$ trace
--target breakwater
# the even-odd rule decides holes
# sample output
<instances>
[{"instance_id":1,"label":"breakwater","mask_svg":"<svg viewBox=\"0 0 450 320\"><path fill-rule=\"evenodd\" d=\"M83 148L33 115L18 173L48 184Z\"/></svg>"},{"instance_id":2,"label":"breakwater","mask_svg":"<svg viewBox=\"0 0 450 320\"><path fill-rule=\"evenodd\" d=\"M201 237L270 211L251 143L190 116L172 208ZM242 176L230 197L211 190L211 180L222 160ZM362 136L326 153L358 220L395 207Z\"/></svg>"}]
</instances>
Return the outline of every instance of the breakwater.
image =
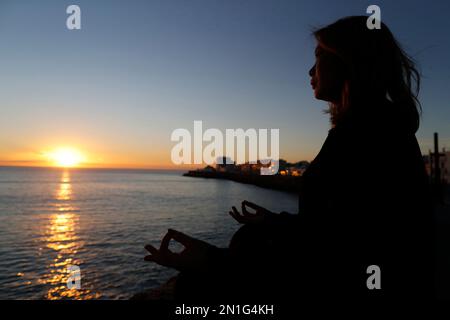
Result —
<instances>
[{"instance_id":1,"label":"breakwater","mask_svg":"<svg viewBox=\"0 0 450 320\"><path fill-rule=\"evenodd\" d=\"M278 190L287 192L298 193L302 179L301 177L296 176L266 175L248 174L236 172L209 172L197 170L193 170L183 174L183 176L199 178L218 179L224 179L233 181L241 183L250 184L261 187L265 188Z\"/></svg>"}]
</instances>

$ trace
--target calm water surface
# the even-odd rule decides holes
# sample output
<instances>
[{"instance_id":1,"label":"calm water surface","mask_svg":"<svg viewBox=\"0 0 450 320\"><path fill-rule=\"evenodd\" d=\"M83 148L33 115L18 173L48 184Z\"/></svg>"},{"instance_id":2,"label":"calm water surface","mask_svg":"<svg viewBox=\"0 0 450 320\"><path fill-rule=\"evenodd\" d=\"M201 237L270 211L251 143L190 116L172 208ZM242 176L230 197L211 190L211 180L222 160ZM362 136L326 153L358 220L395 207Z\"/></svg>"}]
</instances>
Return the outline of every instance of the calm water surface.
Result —
<instances>
[{"instance_id":1,"label":"calm water surface","mask_svg":"<svg viewBox=\"0 0 450 320\"><path fill-rule=\"evenodd\" d=\"M142 246L148 242L157 246L168 228L174 228L218 246L226 246L239 225L228 215L229 208L245 199L255 202L275 211L284 211L296 212L298 199L293 195L223 180L213 180L184 177L178 172L114 170L77 170L30 168L0 168L0 299L127 299L137 292L160 285L177 272L142 260L146 252ZM67 289L67 265L78 265L81 270L81 290Z\"/></svg>"}]
</instances>

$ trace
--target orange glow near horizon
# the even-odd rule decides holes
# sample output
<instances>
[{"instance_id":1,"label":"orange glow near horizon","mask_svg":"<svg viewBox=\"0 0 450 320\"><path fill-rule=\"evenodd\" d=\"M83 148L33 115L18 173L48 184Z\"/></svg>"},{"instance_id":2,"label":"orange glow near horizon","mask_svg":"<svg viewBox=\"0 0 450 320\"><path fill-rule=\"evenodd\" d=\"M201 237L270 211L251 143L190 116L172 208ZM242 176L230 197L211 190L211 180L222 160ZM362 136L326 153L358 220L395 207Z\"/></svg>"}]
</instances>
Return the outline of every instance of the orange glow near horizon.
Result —
<instances>
[{"instance_id":1,"label":"orange glow near horizon","mask_svg":"<svg viewBox=\"0 0 450 320\"><path fill-rule=\"evenodd\" d=\"M59 148L47 154L48 159L54 166L68 168L77 166L84 161L84 157L77 149L70 148L64 147L66 148Z\"/></svg>"}]
</instances>

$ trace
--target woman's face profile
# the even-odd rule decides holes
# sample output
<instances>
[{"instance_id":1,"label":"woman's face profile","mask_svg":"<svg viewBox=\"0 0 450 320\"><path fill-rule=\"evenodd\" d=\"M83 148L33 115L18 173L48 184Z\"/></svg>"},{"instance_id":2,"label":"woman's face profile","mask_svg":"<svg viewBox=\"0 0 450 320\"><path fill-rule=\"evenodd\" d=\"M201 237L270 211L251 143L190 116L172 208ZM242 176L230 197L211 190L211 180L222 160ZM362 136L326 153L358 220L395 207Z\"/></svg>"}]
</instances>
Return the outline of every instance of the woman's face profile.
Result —
<instances>
[{"instance_id":1,"label":"woman's face profile","mask_svg":"<svg viewBox=\"0 0 450 320\"><path fill-rule=\"evenodd\" d=\"M315 98L321 100L336 103L340 101L345 80L343 63L341 61L335 54L324 48L319 44L315 50L315 65L310 69L309 74L311 77L311 84L314 91Z\"/></svg>"}]
</instances>

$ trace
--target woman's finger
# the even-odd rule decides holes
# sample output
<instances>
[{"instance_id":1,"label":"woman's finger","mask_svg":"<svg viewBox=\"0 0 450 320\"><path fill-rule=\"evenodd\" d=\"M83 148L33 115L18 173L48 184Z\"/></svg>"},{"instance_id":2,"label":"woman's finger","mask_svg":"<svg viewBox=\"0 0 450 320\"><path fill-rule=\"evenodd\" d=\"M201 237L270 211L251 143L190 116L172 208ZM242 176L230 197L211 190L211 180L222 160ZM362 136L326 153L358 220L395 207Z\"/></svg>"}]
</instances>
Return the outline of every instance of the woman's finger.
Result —
<instances>
[{"instance_id":1,"label":"woman's finger","mask_svg":"<svg viewBox=\"0 0 450 320\"><path fill-rule=\"evenodd\" d=\"M253 215L256 213L251 213L247 211L245 201L243 201L241 205L242 207L242 212L243 216L248 216Z\"/></svg>"},{"instance_id":2,"label":"woman's finger","mask_svg":"<svg viewBox=\"0 0 450 320\"><path fill-rule=\"evenodd\" d=\"M232 210L234 211L230 211L230 213L235 220L240 223L244 223L243 218L244 217L240 215L240 214L235 207L232 207Z\"/></svg>"},{"instance_id":3,"label":"woman's finger","mask_svg":"<svg viewBox=\"0 0 450 320\"><path fill-rule=\"evenodd\" d=\"M229 213L237 222L242 223L242 221L239 215L238 217L234 212L230 211L229 212Z\"/></svg>"},{"instance_id":4,"label":"woman's finger","mask_svg":"<svg viewBox=\"0 0 450 320\"><path fill-rule=\"evenodd\" d=\"M158 249L157 249L151 245L150 246L149 244L144 247L144 248L153 255L157 255L159 253Z\"/></svg>"},{"instance_id":5,"label":"woman's finger","mask_svg":"<svg viewBox=\"0 0 450 320\"><path fill-rule=\"evenodd\" d=\"M255 215L250 213L246 215L242 214L234 207L233 208L234 213L237 218L238 222L245 224L251 222L251 218Z\"/></svg>"},{"instance_id":6,"label":"woman's finger","mask_svg":"<svg viewBox=\"0 0 450 320\"><path fill-rule=\"evenodd\" d=\"M149 261L157 263L161 265L178 269L180 265L180 259L179 255L173 253L166 247L166 243L170 242L170 237L165 237L164 244L162 244L162 250L159 250L154 247L150 245L146 245L145 247L151 254L144 257L144 261Z\"/></svg>"},{"instance_id":7,"label":"woman's finger","mask_svg":"<svg viewBox=\"0 0 450 320\"><path fill-rule=\"evenodd\" d=\"M247 206L257 211L264 210L262 211L266 211L268 210L254 203L250 202L246 200L245 199L242 203L243 208L244 207Z\"/></svg>"},{"instance_id":8,"label":"woman's finger","mask_svg":"<svg viewBox=\"0 0 450 320\"><path fill-rule=\"evenodd\" d=\"M170 237L187 247L188 246L192 245L192 244L194 241L195 240L191 237L181 232L171 229L170 228L168 234L170 234Z\"/></svg>"},{"instance_id":9,"label":"woman's finger","mask_svg":"<svg viewBox=\"0 0 450 320\"><path fill-rule=\"evenodd\" d=\"M263 207L260 206L248 201L244 201L246 205L247 206L256 210L256 215L261 215L268 214L272 213L272 212Z\"/></svg>"},{"instance_id":10,"label":"woman's finger","mask_svg":"<svg viewBox=\"0 0 450 320\"><path fill-rule=\"evenodd\" d=\"M235 215L240 216L242 215L240 213L235 206L232 206L232 210Z\"/></svg>"},{"instance_id":11,"label":"woman's finger","mask_svg":"<svg viewBox=\"0 0 450 320\"><path fill-rule=\"evenodd\" d=\"M170 241L172 237L170 233L171 232L167 232L163 238L161 242L160 249L159 251L164 254L168 253L169 251L169 247Z\"/></svg>"},{"instance_id":12,"label":"woman's finger","mask_svg":"<svg viewBox=\"0 0 450 320\"><path fill-rule=\"evenodd\" d=\"M242 222L244 217L236 208L236 207L233 206L232 208L234 215L238 218L240 222Z\"/></svg>"}]
</instances>

